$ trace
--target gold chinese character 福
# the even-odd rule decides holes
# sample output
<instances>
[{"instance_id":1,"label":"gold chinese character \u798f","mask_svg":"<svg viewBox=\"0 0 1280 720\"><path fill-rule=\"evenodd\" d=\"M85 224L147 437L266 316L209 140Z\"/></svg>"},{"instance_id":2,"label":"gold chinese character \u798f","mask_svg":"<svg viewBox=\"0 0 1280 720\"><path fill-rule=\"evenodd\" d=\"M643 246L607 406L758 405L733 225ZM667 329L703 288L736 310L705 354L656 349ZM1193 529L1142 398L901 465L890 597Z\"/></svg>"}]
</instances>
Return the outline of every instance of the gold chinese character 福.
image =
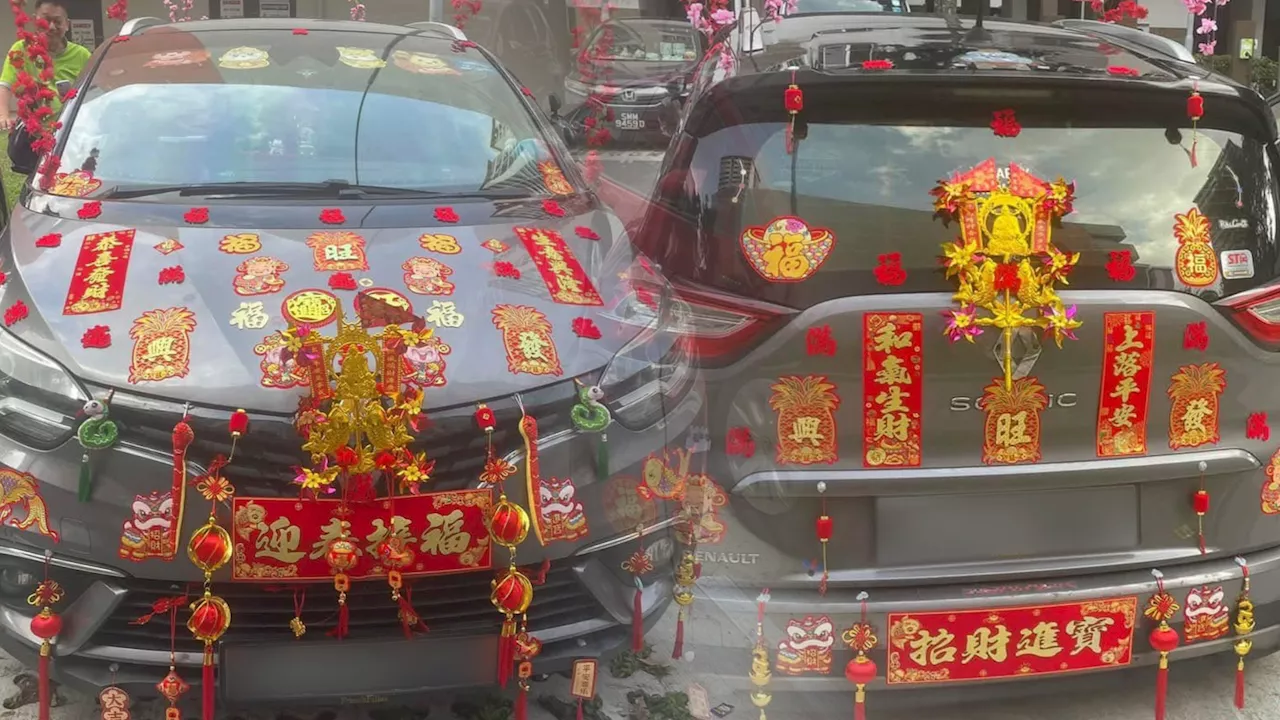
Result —
<instances>
[{"instance_id":1,"label":"gold chinese character \u798f","mask_svg":"<svg viewBox=\"0 0 1280 720\"><path fill-rule=\"evenodd\" d=\"M426 516L428 527L421 536L422 542L420 548L422 552L434 555L457 555L466 550L471 544L471 534L463 529L463 512L458 508L446 515L431 513Z\"/></svg>"}]
</instances>

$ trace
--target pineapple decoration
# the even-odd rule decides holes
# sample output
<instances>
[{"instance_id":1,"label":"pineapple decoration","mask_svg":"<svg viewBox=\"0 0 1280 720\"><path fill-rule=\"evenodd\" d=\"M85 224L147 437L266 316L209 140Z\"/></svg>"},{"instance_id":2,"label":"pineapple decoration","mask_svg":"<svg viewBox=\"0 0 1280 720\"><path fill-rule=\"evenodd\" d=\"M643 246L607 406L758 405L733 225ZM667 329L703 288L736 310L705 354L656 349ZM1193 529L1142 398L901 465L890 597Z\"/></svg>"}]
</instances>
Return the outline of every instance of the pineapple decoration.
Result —
<instances>
[{"instance_id":1,"label":"pineapple decoration","mask_svg":"<svg viewBox=\"0 0 1280 720\"><path fill-rule=\"evenodd\" d=\"M980 403L986 414L983 457L986 464L1032 462L1040 458L1039 413L1047 404L1043 386L1033 377L1014 378L1013 347L1017 333L1024 328L1042 330L1061 347L1063 339L1075 339L1074 331L1081 325L1074 306L1064 306L1054 286L1067 283L1067 276L1079 259L1078 253L1063 253L1051 244L1051 227L1072 210L1075 183L1042 181L1014 163L1000 169L991 158L967 172L942 181L933 191L936 214L946 222L958 221L961 233L956 242L943 244L945 276L956 279L959 287L953 297L960 307L947 312L946 333L952 342L971 341L989 327L1001 332L1003 376L987 387Z\"/></svg>"},{"instance_id":2,"label":"pineapple decoration","mask_svg":"<svg viewBox=\"0 0 1280 720\"><path fill-rule=\"evenodd\" d=\"M838 458L835 412L842 400L836 393L836 386L825 376L810 375L806 376L782 376L771 388L773 392L769 400L770 407L778 413L777 428L776 462L780 464L792 464L807 465L820 463L833 464Z\"/></svg>"}]
</instances>

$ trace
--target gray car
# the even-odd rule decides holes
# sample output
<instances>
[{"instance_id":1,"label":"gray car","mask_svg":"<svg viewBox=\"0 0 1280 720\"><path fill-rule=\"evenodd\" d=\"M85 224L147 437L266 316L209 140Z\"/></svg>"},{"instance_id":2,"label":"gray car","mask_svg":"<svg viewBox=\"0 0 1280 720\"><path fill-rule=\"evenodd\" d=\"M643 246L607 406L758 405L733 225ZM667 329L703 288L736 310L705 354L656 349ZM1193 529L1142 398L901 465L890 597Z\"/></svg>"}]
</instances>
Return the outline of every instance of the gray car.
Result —
<instances>
[{"instance_id":1,"label":"gray car","mask_svg":"<svg viewBox=\"0 0 1280 720\"><path fill-rule=\"evenodd\" d=\"M517 560L538 583L527 626L543 644L538 672L564 670L571 658L606 654L629 640L635 583L620 567L641 519L616 514L617 497L633 497L644 459L682 442L701 405L698 376L678 338L687 312L635 253L617 219L591 194L547 120L494 58L450 27L299 20L204 21L169 25L143 18L99 48L62 115L60 170L46 190L37 174L24 190L0 247L8 325L0 335L0 647L30 664L38 651L25 599L47 570L67 593L53 609L64 619L53 653L53 679L90 692L114 682L138 697L151 695L173 661L184 680L198 686L203 646L187 631L185 601L172 637L168 609L172 598L196 599L203 576L186 556L187 541L210 513L201 491L221 455L236 496L217 511L237 540L232 562L214 575L212 588L232 609L231 627L215 647L220 703L333 702L495 683L500 615L490 603L491 567L506 569L506 552L406 570L403 594L430 632L420 638L388 589L388 577L361 571L346 597L346 640L331 639L340 617L320 522L275 522L315 502L294 481L313 461L302 450L308 354L282 335L290 323L330 338L340 311L348 323L434 330L435 346L393 347L379 362L425 390L425 416L411 448L435 462L423 492L482 493L487 448L521 470L504 484L512 501L563 510L569 532L524 541ZM397 498L421 558L466 554L442 546L418 500ZM589 434L571 418L593 386L614 420L603 434ZM670 601L670 572L654 572L643 583L643 620L651 625ZM115 446L80 448L78 427L110 420L119 430ZM674 547L660 527L647 527L652 562L666 567ZM469 551L488 541L485 517L473 515L465 542ZM380 547L379 516L354 539L370 554ZM539 450L542 485L528 482L526 446ZM526 442L516 428L523 413L538 419L539 433ZM182 453L174 429L184 416L195 437ZM496 415L491 436L476 425L478 406ZM392 511L384 502L354 514Z\"/></svg>"},{"instance_id":2,"label":"gray car","mask_svg":"<svg viewBox=\"0 0 1280 720\"><path fill-rule=\"evenodd\" d=\"M708 472L722 488L699 548L706 601L727 617L693 638L699 667L744 690L854 692L843 670L865 651L879 668L868 694L903 690L933 698L1014 693L1016 682L1139 667L1152 685L1174 629L1180 641L1171 660L1218 654L1224 666L1276 649L1280 595L1280 437L1268 429L1279 402L1280 303L1275 123L1261 97L1149 43L1135 44L1104 27L1061 28L950 17L828 14L795 16L720 32L701 69L636 237L693 309L693 340L708 386L708 424L717 449Z\"/></svg>"}]
</instances>

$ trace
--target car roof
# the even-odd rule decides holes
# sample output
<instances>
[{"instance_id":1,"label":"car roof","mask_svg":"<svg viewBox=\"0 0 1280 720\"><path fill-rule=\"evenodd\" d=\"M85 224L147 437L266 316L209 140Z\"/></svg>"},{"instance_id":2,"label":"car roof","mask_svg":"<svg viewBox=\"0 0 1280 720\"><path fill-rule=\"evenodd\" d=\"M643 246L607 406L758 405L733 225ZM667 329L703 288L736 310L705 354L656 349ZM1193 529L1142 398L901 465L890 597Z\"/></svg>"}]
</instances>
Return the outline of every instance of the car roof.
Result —
<instances>
[{"instance_id":1,"label":"car roof","mask_svg":"<svg viewBox=\"0 0 1280 720\"><path fill-rule=\"evenodd\" d=\"M1110 34L1103 28L1069 27L994 19L985 21L982 28L976 29L973 15L946 16L931 14L863 13L819 13L794 15L760 24L761 49L754 51L737 50L737 76L777 71L782 66L805 66L822 71L822 46L849 46L857 62L874 57L894 60L895 69L921 71L1004 71L1009 68L973 66L973 56L1003 54L1035 59L1035 70L1071 74L1094 72L1107 78L1107 67L1125 66L1140 70L1143 80L1156 80L1178 84L1196 82L1235 83L1206 69L1154 49L1154 43L1138 44L1118 33ZM729 40L746 29L736 25L723 31L720 39ZM1230 94L1240 92L1237 85Z\"/></svg>"}]
</instances>

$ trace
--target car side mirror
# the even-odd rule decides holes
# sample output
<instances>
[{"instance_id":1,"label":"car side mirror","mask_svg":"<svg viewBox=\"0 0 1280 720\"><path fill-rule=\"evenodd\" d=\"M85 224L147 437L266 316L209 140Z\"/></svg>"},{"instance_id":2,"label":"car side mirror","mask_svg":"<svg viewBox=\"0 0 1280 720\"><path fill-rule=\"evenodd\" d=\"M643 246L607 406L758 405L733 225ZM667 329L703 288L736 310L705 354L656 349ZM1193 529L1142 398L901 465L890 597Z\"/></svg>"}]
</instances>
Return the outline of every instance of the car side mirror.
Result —
<instances>
[{"instance_id":1,"label":"car side mirror","mask_svg":"<svg viewBox=\"0 0 1280 720\"><path fill-rule=\"evenodd\" d=\"M548 103L550 114L553 118L558 118L560 111L562 108L562 103L558 95L553 93L548 96Z\"/></svg>"},{"instance_id":2,"label":"car side mirror","mask_svg":"<svg viewBox=\"0 0 1280 720\"><path fill-rule=\"evenodd\" d=\"M13 172L25 175L33 174L38 158L37 154L31 147L31 136L23 124L19 124L10 131L8 141L7 152Z\"/></svg>"}]
</instances>

